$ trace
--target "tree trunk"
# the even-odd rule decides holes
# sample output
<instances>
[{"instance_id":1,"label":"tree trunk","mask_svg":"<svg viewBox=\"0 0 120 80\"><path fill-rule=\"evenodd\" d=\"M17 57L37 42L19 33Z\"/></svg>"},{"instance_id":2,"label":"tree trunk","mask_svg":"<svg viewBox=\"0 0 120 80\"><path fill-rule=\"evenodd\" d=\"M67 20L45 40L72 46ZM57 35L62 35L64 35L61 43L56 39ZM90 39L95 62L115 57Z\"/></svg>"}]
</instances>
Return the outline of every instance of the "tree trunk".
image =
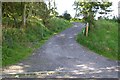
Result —
<instances>
[{"instance_id":1,"label":"tree trunk","mask_svg":"<svg viewBox=\"0 0 120 80\"><path fill-rule=\"evenodd\" d=\"M24 2L23 6L24 4L23 10L22 19L23 23L22 21L22 26L25 27L26 25L26 4Z\"/></svg>"}]
</instances>

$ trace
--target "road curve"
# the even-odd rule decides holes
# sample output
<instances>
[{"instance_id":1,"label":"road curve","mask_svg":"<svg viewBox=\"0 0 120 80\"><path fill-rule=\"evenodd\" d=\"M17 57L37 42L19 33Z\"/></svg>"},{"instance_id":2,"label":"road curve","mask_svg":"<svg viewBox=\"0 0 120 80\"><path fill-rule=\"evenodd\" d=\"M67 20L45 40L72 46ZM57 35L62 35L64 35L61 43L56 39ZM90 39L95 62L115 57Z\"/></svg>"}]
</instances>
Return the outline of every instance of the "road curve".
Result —
<instances>
[{"instance_id":1,"label":"road curve","mask_svg":"<svg viewBox=\"0 0 120 80\"><path fill-rule=\"evenodd\" d=\"M73 23L73 27L67 29L59 34L56 35L51 38L40 48L35 52L30 57L19 63L8 67L3 69L3 77L11 77L12 74L29 74L29 76L23 76L21 77L25 77L50 78L118 78L118 65L117 61L113 61L99 55L78 44L75 39L76 36L81 30L84 26L84 24L80 23ZM18 77L20 77L19 75Z\"/></svg>"}]
</instances>

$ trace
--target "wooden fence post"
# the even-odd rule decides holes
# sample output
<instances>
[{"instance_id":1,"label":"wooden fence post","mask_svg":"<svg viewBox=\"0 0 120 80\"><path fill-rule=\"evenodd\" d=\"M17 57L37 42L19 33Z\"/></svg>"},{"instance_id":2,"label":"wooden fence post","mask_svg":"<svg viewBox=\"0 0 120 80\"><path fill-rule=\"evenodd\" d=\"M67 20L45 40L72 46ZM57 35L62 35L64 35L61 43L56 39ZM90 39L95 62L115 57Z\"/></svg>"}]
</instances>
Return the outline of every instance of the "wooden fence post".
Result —
<instances>
[{"instance_id":1,"label":"wooden fence post","mask_svg":"<svg viewBox=\"0 0 120 80\"><path fill-rule=\"evenodd\" d=\"M86 36L88 36L88 31L89 23L87 23L86 28Z\"/></svg>"}]
</instances>

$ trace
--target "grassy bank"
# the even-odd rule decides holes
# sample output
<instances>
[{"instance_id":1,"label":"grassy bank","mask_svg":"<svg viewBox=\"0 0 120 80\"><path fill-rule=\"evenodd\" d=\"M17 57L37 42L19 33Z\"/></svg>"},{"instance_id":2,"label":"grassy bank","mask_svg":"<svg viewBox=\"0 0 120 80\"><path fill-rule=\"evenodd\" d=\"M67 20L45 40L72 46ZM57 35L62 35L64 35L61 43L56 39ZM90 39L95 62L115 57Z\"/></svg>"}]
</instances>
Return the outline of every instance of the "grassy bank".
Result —
<instances>
[{"instance_id":1,"label":"grassy bank","mask_svg":"<svg viewBox=\"0 0 120 80\"><path fill-rule=\"evenodd\" d=\"M87 37L83 36L83 35L81 32L77 37L77 39L78 43L79 43L88 48L91 50L92 50L97 53L110 59L114 60L120 60L120 59L118 59L118 23L114 21L98 20L100 21L96 21L95 24L95 28L91 31L89 32L89 36Z\"/></svg>"},{"instance_id":2,"label":"grassy bank","mask_svg":"<svg viewBox=\"0 0 120 80\"><path fill-rule=\"evenodd\" d=\"M46 26L43 25L41 20L34 18L32 19L31 20L29 25L25 28L13 28L7 27L9 28L3 28L3 35L2 39L3 37L2 52L2 61L3 59L2 63L4 67L5 66L9 65L14 64L26 58L34 52L32 51L34 51L41 46L42 46L43 43L45 43L45 41L49 39L53 34L54 36L54 33L57 33L62 31L71 26L71 25L72 24L67 21L63 19L56 18L52 18L48 21L48 25Z\"/></svg>"}]
</instances>

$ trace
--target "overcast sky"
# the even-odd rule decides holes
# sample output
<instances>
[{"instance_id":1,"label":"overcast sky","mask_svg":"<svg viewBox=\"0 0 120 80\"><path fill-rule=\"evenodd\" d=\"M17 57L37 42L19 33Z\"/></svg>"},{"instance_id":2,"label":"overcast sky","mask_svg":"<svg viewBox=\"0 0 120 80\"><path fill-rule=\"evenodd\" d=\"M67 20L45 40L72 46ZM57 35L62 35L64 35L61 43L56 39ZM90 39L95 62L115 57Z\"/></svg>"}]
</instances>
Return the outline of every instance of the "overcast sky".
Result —
<instances>
[{"instance_id":1,"label":"overcast sky","mask_svg":"<svg viewBox=\"0 0 120 80\"><path fill-rule=\"evenodd\" d=\"M75 0L54 0L56 1L57 9L58 12L61 16L64 12L65 11L66 11L67 9L68 13L70 13L73 18L75 14L75 10L72 8L74 8L73 4ZM109 15L113 14L112 15L118 16L118 3L120 0L108 0L111 1L113 4L111 8L113 10L115 10ZM99 15L98 14L98 16L99 16Z\"/></svg>"}]
</instances>

